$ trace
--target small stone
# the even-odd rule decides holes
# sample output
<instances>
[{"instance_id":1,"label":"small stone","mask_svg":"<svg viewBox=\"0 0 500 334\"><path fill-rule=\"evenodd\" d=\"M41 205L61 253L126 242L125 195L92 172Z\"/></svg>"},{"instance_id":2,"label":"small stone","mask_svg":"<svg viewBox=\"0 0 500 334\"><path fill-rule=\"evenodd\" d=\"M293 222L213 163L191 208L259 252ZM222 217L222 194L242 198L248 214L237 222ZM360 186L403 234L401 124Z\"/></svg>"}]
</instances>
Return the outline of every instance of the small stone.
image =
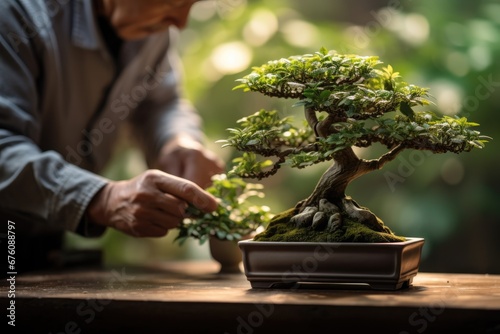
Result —
<instances>
[{"instance_id":1,"label":"small stone","mask_svg":"<svg viewBox=\"0 0 500 334\"><path fill-rule=\"evenodd\" d=\"M290 223L294 224L298 227L304 227L311 226L313 220L313 216L315 215L318 210L316 207L306 207L302 212L290 218Z\"/></svg>"},{"instance_id":2,"label":"small stone","mask_svg":"<svg viewBox=\"0 0 500 334\"><path fill-rule=\"evenodd\" d=\"M341 227L342 223L342 218L340 214L341 213L335 213L329 217L327 228L328 231L332 233L339 229Z\"/></svg>"},{"instance_id":3,"label":"small stone","mask_svg":"<svg viewBox=\"0 0 500 334\"><path fill-rule=\"evenodd\" d=\"M328 214L324 212L320 211L317 211L313 217L312 222L312 228L316 229L317 230L324 229L328 221Z\"/></svg>"},{"instance_id":4,"label":"small stone","mask_svg":"<svg viewBox=\"0 0 500 334\"><path fill-rule=\"evenodd\" d=\"M316 213L318 210L318 208L313 206L309 206L305 208L304 209L301 213L312 213L310 212Z\"/></svg>"}]
</instances>

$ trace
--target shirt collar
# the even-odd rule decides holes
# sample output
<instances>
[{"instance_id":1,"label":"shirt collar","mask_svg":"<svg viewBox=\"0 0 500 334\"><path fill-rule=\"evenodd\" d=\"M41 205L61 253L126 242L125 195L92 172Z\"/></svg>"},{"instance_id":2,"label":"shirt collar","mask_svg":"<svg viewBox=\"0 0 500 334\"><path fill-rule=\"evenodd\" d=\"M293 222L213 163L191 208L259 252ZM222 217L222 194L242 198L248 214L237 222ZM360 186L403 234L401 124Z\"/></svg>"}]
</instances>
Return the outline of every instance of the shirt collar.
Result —
<instances>
[{"instance_id":1,"label":"shirt collar","mask_svg":"<svg viewBox=\"0 0 500 334\"><path fill-rule=\"evenodd\" d=\"M97 22L93 7L93 1L87 0L77 0L73 2L72 15L72 29L71 31L73 44L79 47L90 49L97 49L101 47L100 35L99 35Z\"/></svg>"}]
</instances>

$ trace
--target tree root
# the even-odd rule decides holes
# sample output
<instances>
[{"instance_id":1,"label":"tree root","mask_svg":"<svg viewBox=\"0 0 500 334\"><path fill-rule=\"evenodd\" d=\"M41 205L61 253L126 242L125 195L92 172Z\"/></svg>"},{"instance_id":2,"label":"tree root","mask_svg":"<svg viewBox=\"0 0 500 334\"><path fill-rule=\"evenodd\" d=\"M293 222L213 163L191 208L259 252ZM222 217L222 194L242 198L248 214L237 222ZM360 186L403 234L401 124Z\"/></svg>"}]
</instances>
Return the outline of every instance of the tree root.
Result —
<instances>
[{"instance_id":1,"label":"tree root","mask_svg":"<svg viewBox=\"0 0 500 334\"><path fill-rule=\"evenodd\" d=\"M390 231L378 217L367 208L362 207L351 198L346 196L335 204L325 199L321 199L317 206L307 206L299 213L291 217L290 224L293 224L297 227L311 227L317 230L325 230L329 232L334 232L341 227L344 220L349 220L358 222L377 232L385 232L390 233Z\"/></svg>"}]
</instances>

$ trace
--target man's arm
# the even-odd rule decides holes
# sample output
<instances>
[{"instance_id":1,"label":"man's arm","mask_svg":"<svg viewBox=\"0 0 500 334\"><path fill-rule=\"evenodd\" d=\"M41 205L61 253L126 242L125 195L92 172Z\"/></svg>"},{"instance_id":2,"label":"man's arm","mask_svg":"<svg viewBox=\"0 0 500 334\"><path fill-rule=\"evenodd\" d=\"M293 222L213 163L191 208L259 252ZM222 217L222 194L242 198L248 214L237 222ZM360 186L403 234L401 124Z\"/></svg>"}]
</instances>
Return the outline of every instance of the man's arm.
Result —
<instances>
[{"instance_id":1,"label":"man's arm","mask_svg":"<svg viewBox=\"0 0 500 334\"><path fill-rule=\"evenodd\" d=\"M106 184L107 180L68 163L57 153L53 151L42 152L39 146L42 130L40 124L41 115L38 109L40 103L39 86L44 84L40 66L41 60L34 48L39 47L37 36L27 36L25 12L14 1L5 1L0 7L4 14L1 21L0 38L0 91L0 208L4 213L13 212L28 219L27 221L44 224L42 228L76 231L86 207L95 193Z\"/></svg>"}]
</instances>

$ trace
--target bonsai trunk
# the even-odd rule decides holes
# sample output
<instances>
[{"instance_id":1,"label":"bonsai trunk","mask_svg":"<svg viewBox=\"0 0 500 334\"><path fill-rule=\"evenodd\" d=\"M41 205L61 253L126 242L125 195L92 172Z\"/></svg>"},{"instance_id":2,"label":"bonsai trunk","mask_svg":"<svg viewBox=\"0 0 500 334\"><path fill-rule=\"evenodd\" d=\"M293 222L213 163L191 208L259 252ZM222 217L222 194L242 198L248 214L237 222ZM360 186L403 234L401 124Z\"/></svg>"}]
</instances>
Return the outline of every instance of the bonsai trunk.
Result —
<instances>
[{"instance_id":1,"label":"bonsai trunk","mask_svg":"<svg viewBox=\"0 0 500 334\"><path fill-rule=\"evenodd\" d=\"M345 196L345 191L350 182L359 177L371 171L377 169L378 165L371 161L362 160L357 157L351 148L347 148L335 153L333 165L323 174L311 195L306 199L300 202L296 206L296 211L300 216L303 211L315 211L307 208L317 208L321 211L321 206L325 206L328 202L334 205L333 210L329 210L328 214L337 213L340 215L337 225L340 225L344 219L349 219L360 222L373 230L382 232L387 230L382 221L374 214L366 208L361 207L352 199ZM314 225L314 220L309 221Z\"/></svg>"},{"instance_id":2,"label":"bonsai trunk","mask_svg":"<svg viewBox=\"0 0 500 334\"><path fill-rule=\"evenodd\" d=\"M322 199L326 199L334 204L345 197L345 190L351 181L368 172L361 167L363 166L351 148L347 148L337 153L333 164L321 177L312 194L303 202L303 207L313 205L318 205L321 198Z\"/></svg>"},{"instance_id":3,"label":"bonsai trunk","mask_svg":"<svg viewBox=\"0 0 500 334\"><path fill-rule=\"evenodd\" d=\"M366 226L373 231L391 233L381 220L367 208L359 206L353 199L345 196L345 191L350 182L367 173L381 168L388 162L393 160L405 147L401 145L396 145L378 159L370 160L359 159L351 147L345 148L333 154L334 164L323 174L311 195L306 199L296 204L290 223L300 226L311 226L316 229L322 229L326 224L326 229L331 232L337 231L346 220L357 222ZM315 108L305 108L305 117L309 125L314 131L317 137L327 138L332 132L332 127L335 123L345 121L346 117L330 114L322 120L318 120Z\"/></svg>"}]
</instances>

